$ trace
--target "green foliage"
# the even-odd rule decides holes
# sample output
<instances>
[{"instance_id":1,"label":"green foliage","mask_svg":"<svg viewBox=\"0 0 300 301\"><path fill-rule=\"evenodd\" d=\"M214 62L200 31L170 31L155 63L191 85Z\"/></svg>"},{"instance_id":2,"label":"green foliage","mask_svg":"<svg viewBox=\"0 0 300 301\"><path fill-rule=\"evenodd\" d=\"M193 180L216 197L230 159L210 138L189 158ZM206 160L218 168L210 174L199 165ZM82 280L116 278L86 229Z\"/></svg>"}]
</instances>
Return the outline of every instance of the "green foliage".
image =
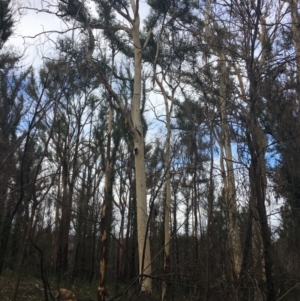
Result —
<instances>
[{"instance_id":1,"label":"green foliage","mask_svg":"<svg viewBox=\"0 0 300 301\"><path fill-rule=\"evenodd\" d=\"M11 1L12 0L0 0L0 50L1 50L4 44L9 38L11 35L13 31L13 24L14 26L13 16L10 5Z\"/></svg>"},{"instance_id":2,"label":"green foliage","mask_svg":"<svg viewBox=\"0 0 300 301\"><path fill-rule=\"evenodd\" d=\"M147 187L151 189L157 187L160 183L161 178L164 170L164 149L159 139L156 139L154 143L148 144L147 144L145 148L146 167L147 173L146 171L147 179Z\"/></svg>"},{"instance_id":3,"label":"green foliage","mask_svg":"<svg viewBox=\"0 0 300 301\"><path fill-rule=\"evenodd\" d=\"M127 7L128 5L126 0L109 1L105 0L97 0L93 2L95 2L97 10L97 12L99 16L96 21L94 19L94 23L100 26L106 27L106 28L112 25L116 25L116 17L115 8L118 9L122 9L122 6Z\"/></svg>"},{"instance_id":4,"label":"green foliage","mask_svg":"<svg viewBox=\"0 0 300 301\"><path fill-rule=\"evenodd\" d=\"M132 47L130 42L130 38L128 34L124 32L121 33L109 28L103 31L104 34L108 42L113 50L122 52L124 55L130 58L133 58L133 47Z\"/></svg>"},{"instance_id":5,"label":"green foliage","mask_svg":"<svg viewBox=\"0 0 300 301\"><path fill-rule=\"evenodd\" d=\"M159 0L148 0L147 3L152 9L160 13L161 14L167 14L169 12L169 8L170 8L173 2L174 1L168 0L161 1Z\"/></svg>"},{"instance_id":6,"label":"green foliage","mask_svg":"<svg viewBox=\"0 0 300 301\"><path fill-rule=\"evenodd\" d=\"M65 21L70 21L72 17L73 18L79 22L86 24L88 23L90 18L89 13L83 2L82 2L78 0L60 0L59 3L59 9L61 13L61 15L59 15L67 20Z\"/></svg>"},{"instance_id":7,"label":"green foliage","mask_svg":"<svg viewBox=\"0 0 300 301\"><path fill-rule=\"evenodd\" d=\"M16 134L17 128L21 120L24 106L24 90L26 85L26 81L28 76L30 72L30 68L20 73L15 72L14 68L18 60L16 57L12 57L9 55L0 56L0 63L2 60L2 64L3 68L0 71L0 138L0 143L5 140L5 147L9 146L16 137L17 133Z\"/></svg>"}]
</instances>

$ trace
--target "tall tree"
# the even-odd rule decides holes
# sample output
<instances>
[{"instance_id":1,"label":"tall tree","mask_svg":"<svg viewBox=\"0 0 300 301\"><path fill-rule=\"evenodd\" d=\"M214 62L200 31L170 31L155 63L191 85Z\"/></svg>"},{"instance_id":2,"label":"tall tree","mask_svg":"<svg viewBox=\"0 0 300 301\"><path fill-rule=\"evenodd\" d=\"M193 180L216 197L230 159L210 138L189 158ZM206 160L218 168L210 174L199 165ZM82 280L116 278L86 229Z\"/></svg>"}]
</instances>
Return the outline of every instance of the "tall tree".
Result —
<instances>
[{"instance_id":1,"label":"tall tree","mask_svg":"<svg viewBox=\"0 0 300 301\"><path fill-rule=\"evenodd\" d=\"M228 30L217 23L212 16L211 7L211 1L206 1L205 22L205 36L209 44L213 46L212 51L219 57L219 96L220 128L221 128L218 139L218 143L220 148L220 164L223 182L224 198L226 205L228 240L230 250L232 281L235 281L235 286L238 286L237 280L238 280L241 268L242 257L237 214L237 206L235 180L234 172L233 159L231 145L229 121L229 115L228 82L229 69L227 66L229 63L226 56L226 40L231 34Z\"/></svg>"},{"instance_id":2,"label":"tall tree","mask_svg":"<svg viewBox=\"0 0 300 301\"><path fill-rule=\"evenodd\" d=\"M110 250L109 242L110 238L112 225L113 205L114 198L113 195L113 188L116 170L115 166L116 164L116 156L122 136L122 132L115 123L119 122L115 119L121 117L119 116L114 117L114 109L111 96L108 90L107 97L108 108L107 113L107 132L106 153L105 172L104 195L103 205L101 215L100 229L101 233L101 240L100 271L99 282L98 297L98 301L104 301L107 294L106 284L106 278L108 261ZM115 53L114 46L112 46L111 65L111 72L109 80L109 84L112 85L113 75L113 71L115 67ZM120 231L123 231L122 226Z\"/></svg>"},{"instance_id":3,"label":"tall tree","mask_svg":"<svg viewBox=\"0 0 300 301\"><path fill-rule=\"evenodd\" d=\"M147 226L148 215L147 210L146 187L146 181L144 155L144 135L141 114L141 95L142 73L142 53L149 39L142 44L140 33L140 4L139 0L131 0L130 4L126 1L118 1L111 3L108 1L94 1L98 11L98 15L96 19L89 15L88 11L83 2L73 0L71 1L60 1L61 9L67 15L71 16L86 28L88 36L88 45L87 60L94 69L100 81L109 92L124 116L126 126L130 132L133 138L135 158L137 213L138 243L140 280L141 286L141 291L147 294L152 293L152 287L151 272L151 262L150 243ZM128 50L118 33L121 31L127 36L132 43L133 47L128 52L132 51L134 66L133 74L134 74L132 99L128 109L125 105L120 96L117 94L106 75L94 59L95 45L95 39L93 30L101 29L109 39L118 41L119 48L124 51ZM125 25L115 17L117 15L125 20L128 24Z\"/></svg>"},{"instance_id":4,"label":"tall tree","mask_svg":"<svg viewBox=\"0 0 300 301\"><path fill-rule=\"evenodd\" d=\"M245 85L241 77L241 71L235 68L240 87L240 97L247 106L246 115L243 115L244 121L246 139L250 157L249 176L251 191L250 203L249 208L251 216L258 220L258 227L252 232L258 234L258 250L261 248L261 255L256 258L262 258L261 265L261 272L262 278L265 283L262 293L268 301L276 300L273 273L273 264L271 252L271 235L268 223L266 208L266 190L267 186L266 169L266 156L268 141L261 123L262 116L264 108L264 100L262 96L261 84L264 72L271 58L272 48L278 27L278 20L281 8L280 4L276 6L278 15L273 24L273 31L268 27L267 18L261 11L265 11L267 15L272 13L263 1L258 0L254 2L241 3L235 2L231 8L236 21L242 25L244 37L239 46L239 53L245 65L245 74L247 74L248 86ZM261 48L260 53L256 53L259 44ZM244 251L244 263L246 259ZM241 273L245 273L244 269Z\"/></svg>"},{"instance_id":5,"label":"tall tree","mask_svg":"<svg viewBox=\"0 0 300 301\"><path fill-rule=\"evenodd\" d=\"M170 61L167 65L163 64L163 60L159 59L163 54L160 53L161 44L165 42L165 50L167 48L170 55L178 67L179 71L180 71L182 62L173 53L173 58L171 53L175 48L176 41L174 41L174 35L169 47L166 46L167 41L162 41L162 36L165 35L164 28L165 24L162 24L162 28L158 37L157 38L157 42L153 64L154 67L153 74L154 79L162 94L164 103L166 116L165 118L166 134L165 147L164 151L165 155L164 163L165 173L165 191L164 214L164 279L162 287L162 301L170 300L170 274L171 270L170 253L170 245L171 241L170 232L171 194L171 140L172 136L171 119L173 112L174 103L177 99L176 95L180 82L180 73L177 77L175 71L171 69L172 64Z\"/></svg>"},{"instance_id":6,"label":"tall tree","mask_svg":"<svg viewBox=\"0 0 300 301\"><path fill-rule=\"evenodd\" d=\"M36 110L30 123L28 128L22 132L18 133L18 127L24 115L25 92L20 90L25 87L25 82L30 73L30 69L17 74L14 69L18 59L7 54L5 55L0 55L0 62L1 66L0 75L0 87L1 91L0 102L1 111L0 116L0 144L1 152L0 159L1 183L0 187L1 199L0 212L1 216L0 221L0 274L3 268L4 259L12 224L14 217L23 199L22 191L23 191L23 164L27 155L26 142L36 123L40 120ZM22 148L23 152L19 163L20 169L17 168L17 161L16 152L21 146L25 139L25 146ZM12 190L16 190L16 195L12 194ZM36 109L41 105L37 102ZM12 181L15 185L11 186Z\"/></svg>"}]
</instances>

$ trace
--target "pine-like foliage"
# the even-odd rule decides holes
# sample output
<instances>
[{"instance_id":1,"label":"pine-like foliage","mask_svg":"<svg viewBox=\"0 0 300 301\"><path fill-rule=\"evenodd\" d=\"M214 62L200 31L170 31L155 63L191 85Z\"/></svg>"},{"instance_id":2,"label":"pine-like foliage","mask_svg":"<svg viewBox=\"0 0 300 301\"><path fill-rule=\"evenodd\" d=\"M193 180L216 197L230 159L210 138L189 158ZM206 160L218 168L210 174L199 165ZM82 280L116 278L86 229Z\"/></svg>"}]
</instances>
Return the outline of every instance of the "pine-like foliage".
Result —
<instances>
[{"instance_id":1,"label":"pine-like foliage","mask_svg":"<svg viewBox=\"0 0 300 301\"><path fill-rule=\"evenodd\" d=\"M13 21L11 9L9 6L10 4L10 0L1 0L0 3L0 48L1 50L4 44L8 39L11 36L14 22Z\"/></svg>"}]
</instances>

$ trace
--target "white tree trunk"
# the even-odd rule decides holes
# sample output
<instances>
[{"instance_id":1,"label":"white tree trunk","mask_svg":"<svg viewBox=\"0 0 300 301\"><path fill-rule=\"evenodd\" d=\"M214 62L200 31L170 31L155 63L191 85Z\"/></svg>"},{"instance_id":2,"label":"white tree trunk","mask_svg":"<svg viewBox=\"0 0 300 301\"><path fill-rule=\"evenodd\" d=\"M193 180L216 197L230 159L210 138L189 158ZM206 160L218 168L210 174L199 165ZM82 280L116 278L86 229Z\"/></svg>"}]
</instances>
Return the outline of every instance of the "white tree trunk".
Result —
<instances>
[{"instance_id":1,"label":"white tree trunk","mask_svg":"<svg viewBox=\"0 0 300 301\"><path fill-rule=\"evenodd\" d=\"M225 200L227 208L227 217L228 237L231 253L232 269L233 279L237 281L241 269L242 259L241 245L238 226L237 216L236 193L234 171L230 138L230 134L228 122L226 96L226 73L227 75L226 66L226 59L223 48L219 48L218 54L220 59L220 99L219 99L221 115L221 133L222 147L224 147L225 155L224 159L226 168L223 175L225 195Z\"/></svg>"},{"instance_id":2,"label":"white tree trunk","mask_svg":"<svg viewBox=\"0 0 300 301\"><path fill-rule=\"evenodd\" d=\"M139 271L141 275L151 275L151 262L150 243L147 226L148 216L147 210L146 189L145 161L144 158L144 144L143 129L141 119L140 103L141 95L141 84L142 62L142 48L140 42L139 31L140 21L137 7L132 6L135 17L132 30L134 49L134 86L132 104L131 109L132 131L134 143L135 161L136 185L137 224L138 245L139 261ZM141 287L141 291L152 293L152 278L142 276Z\"/></svg>"}]
</instances>

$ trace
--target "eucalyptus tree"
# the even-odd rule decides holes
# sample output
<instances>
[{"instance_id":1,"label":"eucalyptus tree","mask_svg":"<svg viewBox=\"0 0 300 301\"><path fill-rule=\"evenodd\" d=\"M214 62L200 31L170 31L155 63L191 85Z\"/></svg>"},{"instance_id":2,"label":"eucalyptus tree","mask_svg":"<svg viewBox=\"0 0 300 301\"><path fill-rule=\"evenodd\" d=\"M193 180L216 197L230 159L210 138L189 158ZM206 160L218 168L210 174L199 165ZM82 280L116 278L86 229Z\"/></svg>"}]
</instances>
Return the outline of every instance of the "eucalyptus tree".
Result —
<instances>
[{"instance_id":1,"label":"eucalyptus tree","mask_svg":"<svg viewBox=\"0 0 300 301\"><path fill-rule=\"evenodd\" d=\"M276 37L281 18L282 4L273 2L259 1L239 3L236 0L230 8L230 12L235 22L242 30L244 36L236 40L236 55L231 56L234 60L233 66L239 85L239 96L245 106L240 108L240 114L243 121L244 130L249 156L249 177L251 192L249 208L250 212L250 219L255 218L258 222L256 228L253 228L253 234L257 239L258 245L258 249L254 247L257 257L257 264L260 265L260 272L256 273L264 283L259 297L259 293L255 292L258 298L263 298L262 295L266 295L267 300L275 300L276 296L274 284L273 263L271 251L271 235L268 223L266 208L266 191L267 187L266 166L266 154L268 146L268 140L262 122L266 106L262 91L262 83L265 75L269 70L271 64L276 64L279 53L277 49L273 51L273 45L276 45ZM244 253L241 274L244 278L246 272L245 268L249 259L248 257L248 247L244 247ZM245 74L247 78L247 85L242 79ZM272 4L275 9L276 13L270 8ZM273 17L273 21L269 20Z\"/></svg>"},{"instance_id":2,"label":"eucalyptus tree","mask_svg":"<svg viewBox=\"0 0 300 301\"><path fill-rule=\"evenodd\" d=\"M126 126L133 138L135 158L136 187L137 207L138 248L139 252L139 269L141 281L141 291L150 294L152 290L152 282L150 277L151 273L151 260L149 236L147 234L147 222L148 216L147 211L146 188L146 182L144 156L144 138L141 114L141 94L142 72L142 55L151 34L149 34L143 44L140 33L140 0L134 1L129 2L125 1L118 1L114 2L106 1L93 1L97 9L97 16L95 17L89 13L88 9L83 2L77 1L60 1L61 16L68 16L73 18L84 29L88 37L87 59L94 70L99 80L105 87L112 98L124 116ZM97 46L95 38L95 30L101 30L103 36L107 39L116 41L120 50L132 56L134 74L132 100L126 108L123 98L114 89L104 71L98 63L96 59ZM104 297L99 285L98 298L101 301Z\"/></svg>"},{"instance_id":3,"label":"eucalyptus tree","mask_svg":"<svg viewBox=\"0 0 300 301\"><path fill-rule=\"evenodd\" d=\"M192 27L196 20L191 12L195 4L188 1L147 1L151 8L150 14L145 23L147 29L154 28L153 36L150 40L145 57L153 65L153 84L158 86L153 88L155 92L161 93L165 109L165 117L158 120L165 122L166 132L164 157L165 181L164 224L164 279L162 287L162 300L169 300L172 294L171 289L170 275L171 271L170 252L171 238L170 234L171 210L171 184L173 171L172 170L172 156L175 155L171 153L172 127L172 116L177 109L177 113L179 130L188 132L192 128L181 127L184 122L178 118L180 114L182 118L193 119L195 113L189 111L193 117L189 116L187 112L192 101L193 96L198 99L196 95L190 96L190 92L191 88L187 80L187 67L195 54L195 49L191 44L192 35L188 32L187 28ZM193 241L193 258L197 267L199 262L198 249L198 228L199 196L198 189L199 179L197 174L201 172L199 157L192 159L192 155L189 152L191 162L187 164L196 165L186 173L193 176L193 183L191 187L184 192L188 195L192 194L192 204L187 203L186 230L187 238L190 234L188 225L191 218L189 212L193 214L192 218L194 222L192 229ZM192 143L183 134L181 137L183 145ZM195 108L201 112L201 106L200 102L198 107L195 100ZM197 274L198 269L194 268L194 274ZM197 146L193 149L198 154ZM199 149L200 154L204 149ZM197 135L197 129L193 134ZM188 202L190 197L186 197ZM176 217L174 221L176 224Z\"/></svg>"},{"instance_id":4,"label":"eucalyptus tree","mask_svg":"<svg viewBox=\"0 0 300 301\"><path fill-rule=\"evenodd\" d=\"M219 65L217 70L219 79L218 105L220 124L220 129L216 126L214 130L216 134L220 152L220 165L223 184L223 196L226 206L226 210L227 232L230 256L231 276L230 274L231 282L234 283L233 288L233 292L238 286L238 280L241 269L242 257L240 236L239 231L238 218L236 189L231 141L230 132L230 107L233 108L234 104L229 102L230 88L233 88L230 84L229 70L230 71L227 47L227 40L232 38L232 34L230 28L226 28L227 25L217 13L217 8L214 9L210 1L206 1L205 12L205 39L211 47L211 55L218 57L218 63Z\"/></svg>"},{"instance_id":5,"label":"eucalyptus tree","mask_svg":"<svg viewBox=\"0 0 300 301\"><path fill-rule=\"evenodd\" d=\"M179 64L174 64L178 75L186 85L190 85L194 90L194 95L189 97L199 98L200 105L196 110L200 112L206 106L207 108L211 107L210 113L214 114L213 112L218 106L220 113L221 134L223 136L219 139L221 151L221 166L227 165L223 173L224 190L226 197L224 200L228 206L227 214L228 238L230 247L231 259L231 270L233 277L237 280L241 265L241 257L240 242L238 230L234 175L231 150L230 133L227 114L229 113L227 99L226 83L227 75L226 59L224 53L225 44L222 44L221 29L213 31L209 24L213 24L218 25L217 22L211 22L210 17L210 1L206 2L206 8L203 12L203 6L186 2L178 3L174 4L175 10L172 11L170 3L164 5L160 2L152 1L150 3L154 8L156 12L161 12L163 23L161 31L157 35L157 54L167 48L168 43L164 39L163 46L159 45L163 30L164 32L168 27L168 34L170 38L175 36L179 37L181 32L183 38L177 43L171 46L172 51L167 51L168 60L163 70L168 70L174 60L184 59L182 66ZM196 189L194 192L195 199L194 204L194 217L195 225L194 234L197 238L197 203L200 196ZM213 68L215 56L221 56L220 63L221 67L221 76L218 75L220 69ZM218 128L217 123L217 118L210 119L207 115L207 126L211 129L211 123L214 123L214 131ZM154 66L163 62L163 53L160 57L155 57L157 61ZM159 70L158 74L164 78L167 71L163 72ZM216 73L214 80L210 80L212 72ZM201 43L204 39L207 43L207 45ZM220 85L216 84L219 77ZM197 250L197 243L195 243L195 250ZM155 19L155 15L153 12L152 18ZM225 149L225 158L222 157ZM193 96L198 92L199 96ZM205 109L201 112L205 114ZM171 15L167 17L168 12Z\"/></svg>"},{"instance_id":6,"label":"eucalyptus tree","mask_svg":"<svg viewBox=\"0 0 300 301\"><path fill-rule=\"evenodd\" d=\"M98 293L98 300L104 300L107 293L106 286L106 275L108 271L108 264L109 256L112 252L110 246L109 241L112 234L113 204L116 203L113 191L116 175L116 165L119 154L119 150L121 141L126 138L126 128L123 127L124 121L123 115L117 110L114 109L113 100L108 90L107 92L107 132L106 150L105 159L105 172L104 195L103 205L101 215L100 229L101 233L101 237L100 274ZM124 197L121 193L119 200L119 203L121 210L122 221L120 227L120 237L123 237L124 227ZM112 45L111 66L111 71L109 80L111 86L113 79L113 71L115 67L115 54L114 45ZM129 91L129 95L131 95L130 84L129 89L124 81L120 84L119 93L126 95ZM122 188L120 186L120 192L122 192ZM128 76L130 77L130 72L128 72Z\"/></svg>"},{"instance_id":7,"label":"eucalyptus tree","mask_svg":"<svg viewBox=\"0 0 300 301\"><path fill-rule=\"evenodd\" d=\"M170 258L170 244L171 240L170 233L171 192L171 140L172 136L171 119L173 112L174 102L179 98L175 96L179 90L182 59L176 55L176 50L178 47L178 41L175 41L174 35L178 34L165 29L172 20L166 18L166 14L172 14L169 6L169 10L155 11L155 5L152 14L148 21L150 25L155 13L160 13L164 19L161 24L156 37L155 36L156 41L150 45L147 50L148 58L153 65L153 82L158 85L159 91L162 95L165 108L165 120L166 134L164 152L165 186L164 217L164 279L162 287L162 300L170 300L170 269L171 265ZM167 36L171 33L169 42ZM154 5L152 1L150 5ZM172 19L176 19L174 15ZM151 61L151 55L153 58Z\"/></svg>"}]
</instances>

